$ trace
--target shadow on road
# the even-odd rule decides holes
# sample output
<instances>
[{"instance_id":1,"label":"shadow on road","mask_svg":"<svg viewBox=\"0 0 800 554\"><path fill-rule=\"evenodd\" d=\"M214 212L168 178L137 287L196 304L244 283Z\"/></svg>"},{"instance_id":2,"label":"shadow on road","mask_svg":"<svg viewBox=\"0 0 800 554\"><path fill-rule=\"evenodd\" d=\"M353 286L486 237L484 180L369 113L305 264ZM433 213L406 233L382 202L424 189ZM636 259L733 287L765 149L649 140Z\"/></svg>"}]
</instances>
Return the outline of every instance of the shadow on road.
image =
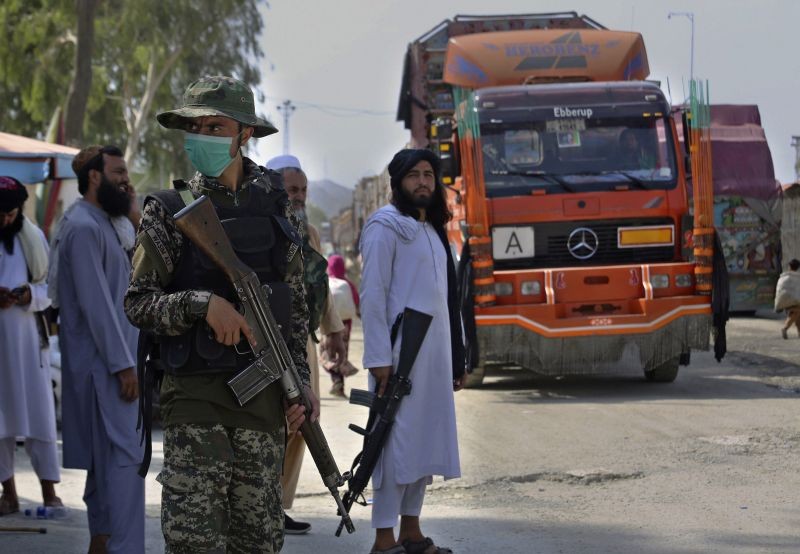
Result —
<instances>
[{"instance_id":1,"label":"shadow on road","mask_svg":"<svg viewBox=\"0 0 800 554\"><path fill-rule=\"evenodd\" d=\"M624 373L608 375L577 375L556 377L539 375L525 370L502 370L490 372L480 390L506 392L498 402L541 402L546 401L615 403L654 400L703 399L742 399L794 397L800 392L800 365L758 354L732 352L720 365L708 354L698 357L689 367L682 367L676 381L672 383L652 383L645 381L640 371L632 369Z\"/></svg>"},{"instance_id":2,"label":"shadow on road","mask_svg":"<svg viewBox=\"0 0 800 554\"><path fill-rule=\"evenodd\" d=\"M768 534L758 535L742 533L728 534L712 531L685 531L675 536L666 537L663 529L635 529L635 523L625 527L619 526L551 521L536 521L514 518L487 518L476 510L473 516L451 517L440 515L437 505L437 515L424 516L425 533L434 538L439 545L449 547L459 554L484 554L490 552L522 554L548 554L552 553L591 554L607 553L624 554L682 554L723 551L730 553L771 552L795 552L799 541L796 536ZM297 554L312 552L347 553L368 552L372 534L366 521L361 521L356 535L337 539L331 536L314 534L309 536L287 537L282 553ZM315 529L327 529L333 527L334 523L319 519L311 522Z\"/></svg>"}]
</instances>

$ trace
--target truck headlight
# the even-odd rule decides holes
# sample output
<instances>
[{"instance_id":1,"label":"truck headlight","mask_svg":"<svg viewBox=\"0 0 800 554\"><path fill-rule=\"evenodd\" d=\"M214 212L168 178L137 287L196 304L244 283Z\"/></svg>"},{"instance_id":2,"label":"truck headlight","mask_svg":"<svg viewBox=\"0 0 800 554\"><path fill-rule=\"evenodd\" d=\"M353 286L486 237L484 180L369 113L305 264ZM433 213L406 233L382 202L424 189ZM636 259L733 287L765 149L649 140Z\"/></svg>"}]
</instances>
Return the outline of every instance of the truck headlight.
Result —
<instances>
[{"instance_id":1,"label":"truck headlight","mask_svg":"<svg viewBox=\"0 0 800 554\"><path fill-rule=\"evenodd\" d=\"M656 274L650 276L650 284L654 289L667 288L669 287L669 276L665 274Z\"/></svg>"},{"instance_id":2,"label":"truck headlight","mask_svg":"<svg viewBox=\"0 0 800 554\"><path fill-rule=\"evenodd\" d=\"M513 287L512 283L504 282L495 282L495 296L509 296L513 294Z\"/></svg>"},{"instance_id":3,"label":"truck headlight","mask_svg":"<svg viewBox=\"0 0 800 554\"><path fill-rule=\"evenodd\" d=\"M677 287L684 288L691 287L693 283L692 274L680 274L675 277L675 286Z\"/></svg>"},{"instance_id":4,"label":"truck headlight","mask_svg":"<svg viewBox=\"0 0 800 554\"><path fill-rule=\"evenodd\" d=\"M522 295L531 296L539 295L541 291L541 284L537 281L526 281L521 283L520 291Z\"/></svg>"}]
</instances>

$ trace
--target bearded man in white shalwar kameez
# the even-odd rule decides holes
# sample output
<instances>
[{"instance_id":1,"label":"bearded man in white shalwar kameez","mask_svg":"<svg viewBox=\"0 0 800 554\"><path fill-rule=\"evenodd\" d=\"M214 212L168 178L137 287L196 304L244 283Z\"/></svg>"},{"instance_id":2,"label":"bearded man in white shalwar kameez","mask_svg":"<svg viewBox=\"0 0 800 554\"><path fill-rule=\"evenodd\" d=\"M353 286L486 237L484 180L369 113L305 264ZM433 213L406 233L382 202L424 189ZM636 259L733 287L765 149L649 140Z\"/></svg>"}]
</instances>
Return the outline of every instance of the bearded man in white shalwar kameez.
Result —
<instances>
[{"instance_id":1,"label":"bearded man in white shalwar kameez","mask_svg":"<svg viewBox=\"0 0 800 554\"><path fill-rule=\"evenodd\" d=\"M419 520L426 487L437 474L449 480L460 476L453 391L462 388L465 366L463 336L456 286L456 274L444 227L449 218L443 187L438 181L438 159L431 151L410 149L398 152L389 165L392 189L392 203L375 212L364 227L361 242L363 269L360 295L364 333L364 366L370 370L370 384L381 396L397 362L402 340L402 332L392 344L391 329L397 317L407 307L429 314L433 319L410 374L413 390L401 403L393 427L372 477L373 483L372 527L377 530L372 552L391 554L407 553L420 554L450 553L449 549L438 547L422 533ZM394 530L401 515L399 535L395 541Z\"/></svg>"},{"instance_id":2,"label":"bearded man in white shalwar kameez","mask_svg":"<svg viewBox=\"0 0 800 554\"><path fill-rule=\"evenodd\" d=\"M25 437L25 446L41 485L44 506L62 506L61 500L56 496L54 484L61 479L56 442L56 426L46 330L44 323L37 324L38 313L50 306L45 279L48 267L48 248L44 233L23 215L22 210L28 195L23 185L14 178L0 176L0 479L3 491L0 501L0 516L19 511L19 503L14 478L14 458L16 437Z\"/></svg>"}]
</instances>

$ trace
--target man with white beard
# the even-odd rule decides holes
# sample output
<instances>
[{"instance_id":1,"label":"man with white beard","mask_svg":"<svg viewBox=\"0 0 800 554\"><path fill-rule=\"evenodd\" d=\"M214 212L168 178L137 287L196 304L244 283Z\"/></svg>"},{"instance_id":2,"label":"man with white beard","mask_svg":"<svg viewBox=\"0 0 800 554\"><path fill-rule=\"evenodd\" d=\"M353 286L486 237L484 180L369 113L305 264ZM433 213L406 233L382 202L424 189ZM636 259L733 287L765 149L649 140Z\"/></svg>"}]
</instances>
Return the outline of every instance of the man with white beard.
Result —
<instances>
[{"instance_id":1,"label":"man with white beard","mask_svg":"<svg viewBox=\"0 0 800 554\"><path fill-rule=\"evenodd\" d=\"M327 277L327 263L319 252L321 248L319 231L308 222L306 208L308 181L298 159L290 155L282 155L267 161L267 169L280 173L293 210L302 223L304 245L303 250L307 299L310 313L309 334L307 349L312 388L318 398L320 394L318 363L315 344L317 325L323 337L322 346L329 358L338 366L345 358L346 352L343 338L344 326L335 309L329 293ZM292 508L305 449L305 444L300 434L294 434L287 443L282 480L282 503L285 511ZM312 529L309 523L292 519L287 513L285 517L285 534L306 534Z\"/></svg>"}]
</instances>

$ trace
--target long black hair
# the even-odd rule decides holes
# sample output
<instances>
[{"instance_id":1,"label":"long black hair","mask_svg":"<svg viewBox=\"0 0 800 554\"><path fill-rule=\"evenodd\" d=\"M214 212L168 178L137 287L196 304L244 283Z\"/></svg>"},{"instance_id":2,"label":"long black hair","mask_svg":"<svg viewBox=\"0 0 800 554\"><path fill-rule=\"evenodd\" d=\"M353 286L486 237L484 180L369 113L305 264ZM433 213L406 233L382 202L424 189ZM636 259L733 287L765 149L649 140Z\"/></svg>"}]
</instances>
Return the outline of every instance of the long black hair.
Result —
<instances>
[{"instance_id":1,"label":"long black hair","mask_svg":"<svg viewBox=\"0 0 800 554\"><path fill-rule=\"evenodd\" d=\"M442 228L453 216L447 206L445 190L439 179L439 161L435 154L429 150L423 149L405 149L398 152L394 157L388 167L391 178L391 184L392 192L390 201L401 213L418 220L420 215L418 208L414 204L411 198L401 188L402 179L421 161L428 161L433 169L435 184L430 203L425 209L427 221L437 228Z\"/></svg>"}]
</instances>

